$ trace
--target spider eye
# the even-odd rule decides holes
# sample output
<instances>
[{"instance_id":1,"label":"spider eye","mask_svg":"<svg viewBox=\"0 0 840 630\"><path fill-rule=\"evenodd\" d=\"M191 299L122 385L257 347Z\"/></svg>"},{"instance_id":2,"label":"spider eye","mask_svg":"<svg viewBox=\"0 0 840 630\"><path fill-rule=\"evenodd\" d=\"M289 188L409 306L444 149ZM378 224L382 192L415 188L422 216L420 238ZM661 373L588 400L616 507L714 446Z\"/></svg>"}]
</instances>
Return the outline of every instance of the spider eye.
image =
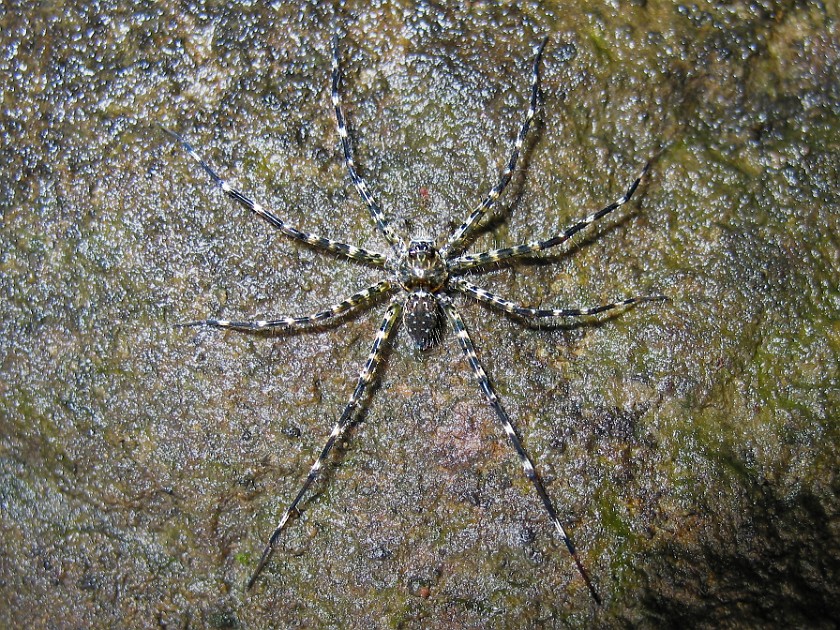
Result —
<instances>
[{"instance_id":1,"label":"spider eye","mask_svg":"<svg viewBox=\"0 0 840 630\"><path fill-rule=\"evenodd\" d=\"M434 244L431 240L421 239L412 240L409 245L409 253L413 255L424 254L434 251Z\"/></svg>"}]
</instances>

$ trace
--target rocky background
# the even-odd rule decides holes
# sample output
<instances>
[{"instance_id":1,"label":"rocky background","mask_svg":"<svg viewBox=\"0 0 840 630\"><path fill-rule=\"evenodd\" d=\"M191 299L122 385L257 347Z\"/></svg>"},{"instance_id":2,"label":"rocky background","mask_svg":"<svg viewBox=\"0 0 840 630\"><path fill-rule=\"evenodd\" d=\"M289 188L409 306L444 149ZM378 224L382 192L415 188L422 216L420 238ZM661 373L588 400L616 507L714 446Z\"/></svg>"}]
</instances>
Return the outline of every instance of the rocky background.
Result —
<instances>
[{"instance_id":1,"label":"rocky background","mask_svg":"<svg viewBox=\"0 0 840 630\"><path fill-rule=\"evenodd\" d=\"M838 426L840 122L840 12L835 2L657 2L412 4L373 2L321 3L5 3L0 11L0 487L0 625L7 627L326 628L833 627L840 615L840 430ZM386 249L343 169L329 98L330 40L340 34L346 106L359 167L400 233L444 238L496 181L526 109L533 49L546 34L541 103L520 170L473 250L547 237L620 196L649 159L652 169L629 205L555 255L493 269L471 280L525 305L591 305L631 295L665 294L671 301L644 305L609 318L531 327L465 299L457 300L484 363L605 602L595 605L466 367L453 336L422 357L399 335L369 405L251 592L243 588L282 509L296 492L351 391L386 305L305 334L255 335L175 326L199 318L311 313L377 280L382 273L293 244L225 197L158 124L184 134L222 175L299 227L372 249Z\"/></svg>"}]
</instances>

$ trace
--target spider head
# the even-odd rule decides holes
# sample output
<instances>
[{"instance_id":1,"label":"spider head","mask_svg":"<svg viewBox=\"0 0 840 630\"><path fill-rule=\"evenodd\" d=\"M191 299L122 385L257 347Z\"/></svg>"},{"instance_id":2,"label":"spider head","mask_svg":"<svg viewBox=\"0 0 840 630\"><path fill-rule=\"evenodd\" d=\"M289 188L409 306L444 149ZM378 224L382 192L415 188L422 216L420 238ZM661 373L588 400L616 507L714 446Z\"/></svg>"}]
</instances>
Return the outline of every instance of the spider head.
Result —
<instances>
[{"instance_id":1,"label":"spider head","mask_svg":"<svg viewBox=\"0 0 840 630\"><path fill-rule=\"evenodd\" d=\"M446 265L439 252L435 247L433 241L425 239L413 239L399 260L397 271L400 284L407 291L423 290L433 292L441 288L446 281L448 274Z\"/></svg>"}]
</instances>

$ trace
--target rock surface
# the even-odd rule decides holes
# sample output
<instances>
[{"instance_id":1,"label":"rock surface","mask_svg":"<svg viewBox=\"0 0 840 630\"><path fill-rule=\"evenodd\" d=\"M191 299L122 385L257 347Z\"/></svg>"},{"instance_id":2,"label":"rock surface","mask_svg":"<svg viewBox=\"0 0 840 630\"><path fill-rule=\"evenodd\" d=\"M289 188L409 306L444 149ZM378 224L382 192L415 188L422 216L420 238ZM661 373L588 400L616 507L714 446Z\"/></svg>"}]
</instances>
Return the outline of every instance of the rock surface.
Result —
<instances>
[{"instance_id":1,"label":"rock surface","mask_svg":"<svg viewBox=\"0 0 840 630\"><path fill-rule=\"evenodd\" d=\"M836 3L639 3L536 4L498 8L476 1L456 10L379 2L347 3L336 13L315 3L255 3L226 10L192 3L76 3L76 7L4 8L0 13L0 183L0 531L0 625L5 627L422 628L689 627L831 627L840 616L838 437L840 75ZM401 234L444 238L496 181L524 114L533 48L547 34L540 109L520 170L473 250L547 237L620 196L649 158L652 170L629 205L555 256L496 269L472 280L527 305L591 305L635 294L663 293L671 300L572 325L528 327L474 303L458 301L486 369L560 511L605 603L595 606L468 372L453 337L419 358L402 334L394 346L367 413L351 433L251 593L242 589L282 509L294 495L343 407L376 331L384 304L309 334L256 335L174 326L201 318L310 313L378 280L381 273L292 244L222 195L158 124L183 133L221 174L299 227L379 251L386 250L342 167L329 100L330 39L341 31L345 100L358 165Z\"/></svg>"}]
</instances>

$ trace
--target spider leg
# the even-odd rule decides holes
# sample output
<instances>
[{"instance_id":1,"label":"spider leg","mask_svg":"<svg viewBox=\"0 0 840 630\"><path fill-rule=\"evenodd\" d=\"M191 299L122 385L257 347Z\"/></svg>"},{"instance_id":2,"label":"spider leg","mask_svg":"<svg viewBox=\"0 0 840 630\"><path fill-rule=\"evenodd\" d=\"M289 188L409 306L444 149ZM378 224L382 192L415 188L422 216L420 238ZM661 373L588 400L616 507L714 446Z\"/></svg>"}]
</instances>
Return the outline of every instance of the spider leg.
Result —
<instances>
[{"instance_id":1,"label":"spider leg","mask_svg":"<svg viewBox=\"0 0 840 630\"><path fill-rule=\"evenodd\" d=\"M546 36L538 46L533 64L530 101L523 124L515 141L513 149L507 164L500 176L498 183L492 188L488 194L472 211L464 222L451 236L441 252L444 257L461 251L465 242L469 237L475 226L493 205L502 193L512 178L524 141L536 111L540 76L539 72L541 57L548 40Z\"/></svg>"},{"instance_id":2,"label":"spider leg","mask_svg":"<svg viewBox=\"0 0 840 630\"><path fill-rule=\"evenodd\" d=\"M349 400L321 452L309 471L307 478L296 496L283 513L265 548L258 564L247 584L247 590L252 587L268 561L274 548L292 513L298 511L298 506L309 489L318 477L323 464L341 435L360 410L360 404L366 391L373 379L384 352L384 345L392 336L402 308L402 302L393 301L385 314L367 359L359 375L356 386Z\"/></svg>"},{"instance_id":3,"label":"spider leg","mask_svg":"<svg viewBox=\"0 0 840 630\"><path fill-rule=\"evenodd\" d=\"M285 235L293 239L311 246L315 248L339 255L367 264L382 267L386 265L387 258L382 254L343 243L311 233L302 231L286 223L275 214L258 202L254 201L222 179L198 154L195 150L182 136L161 126L161 129L178 141L191 158L201 166L219 188L227 195L265 220Z\"/></svg>"},{"instance_id":4,"label":"spider leg","mask_svg":"<svg viewBox=\"0 0 840 630\"><path fill-rule=\"evenodd\" d=\"M478 359L472 341L461 317L448 300L440 299L441 303L452 325L464 355L479 386L498 418L509 440L520 460L525 475L534 486L559 536L563 540L590 592L595 601L600 604L601 600L579 558L572 542L559 519L555 508L534 468L533 464L519 439L507 413L502 406L491 385L489 380Z\"/></svg>"},{"instance_id":5,"label":"spider leg","mask_svg":"<svg viewBox=\"0 0 840 630\"><path fill-rule=\"evenodd\" d=\"M660 295L646 296L636 296L615 302L589 307L576 308L548 309L523 307L479 287L461 278L453 278L449 280L451 287L478 301L492 306L512 314L528 318L575 317L593 315L639 303L666 300L665 296Z\"/></svg>"},{"instance_id":6,"label":"spider leg","mask_svg":"<svg viewBox=\"0 0 840 630\"><path fill-rule=\"evenodd\" d=\"M451 271L464 272L491 263L495 263L529 254L537 253L564 243L576 234L609 214L629 201L635 192L641 180L650 169L649 161L622 197L601 209L579 220L560 234L548 239L505 248L497 249L479 253L460 256L446 261Z\"/></svg>"},{"instance_id":7,"label":"spider leg","mask_svg":"<svg viewBox=\"0 0 840 630\"><path fill-rule=\"evenodd\" d=\"M357 173L353 159L351 146L345 118L342 107L342 97L339 89L341 77L338 41L337 36L333 41L331 96L337 124L337 129L341 142L345 163L351 179L362 199L367 205L376 227L394 249L399 252L403 249L403 244L386 219L382 210L373 197L364 179Z\"/></svg>"},{"instance_id":8,"label":"spider leg","mask_svg":"<svg viewBox=\"0 0 840 630\"><path fill-rule=\"evenodd\" d=\"M253 331L260 331L272 328L282 328L288 330L302 329L311 324L323 322L366 304L383 294L391 290L392 286L389 281L381 281L356 293L324 310L307 316L289 316L268 320L244 321L236 321L217 319L211 319L188 322L177 326L182 327L189 327L205 325L221 328L226 328Z\"/></svg>"}]
</instances>

